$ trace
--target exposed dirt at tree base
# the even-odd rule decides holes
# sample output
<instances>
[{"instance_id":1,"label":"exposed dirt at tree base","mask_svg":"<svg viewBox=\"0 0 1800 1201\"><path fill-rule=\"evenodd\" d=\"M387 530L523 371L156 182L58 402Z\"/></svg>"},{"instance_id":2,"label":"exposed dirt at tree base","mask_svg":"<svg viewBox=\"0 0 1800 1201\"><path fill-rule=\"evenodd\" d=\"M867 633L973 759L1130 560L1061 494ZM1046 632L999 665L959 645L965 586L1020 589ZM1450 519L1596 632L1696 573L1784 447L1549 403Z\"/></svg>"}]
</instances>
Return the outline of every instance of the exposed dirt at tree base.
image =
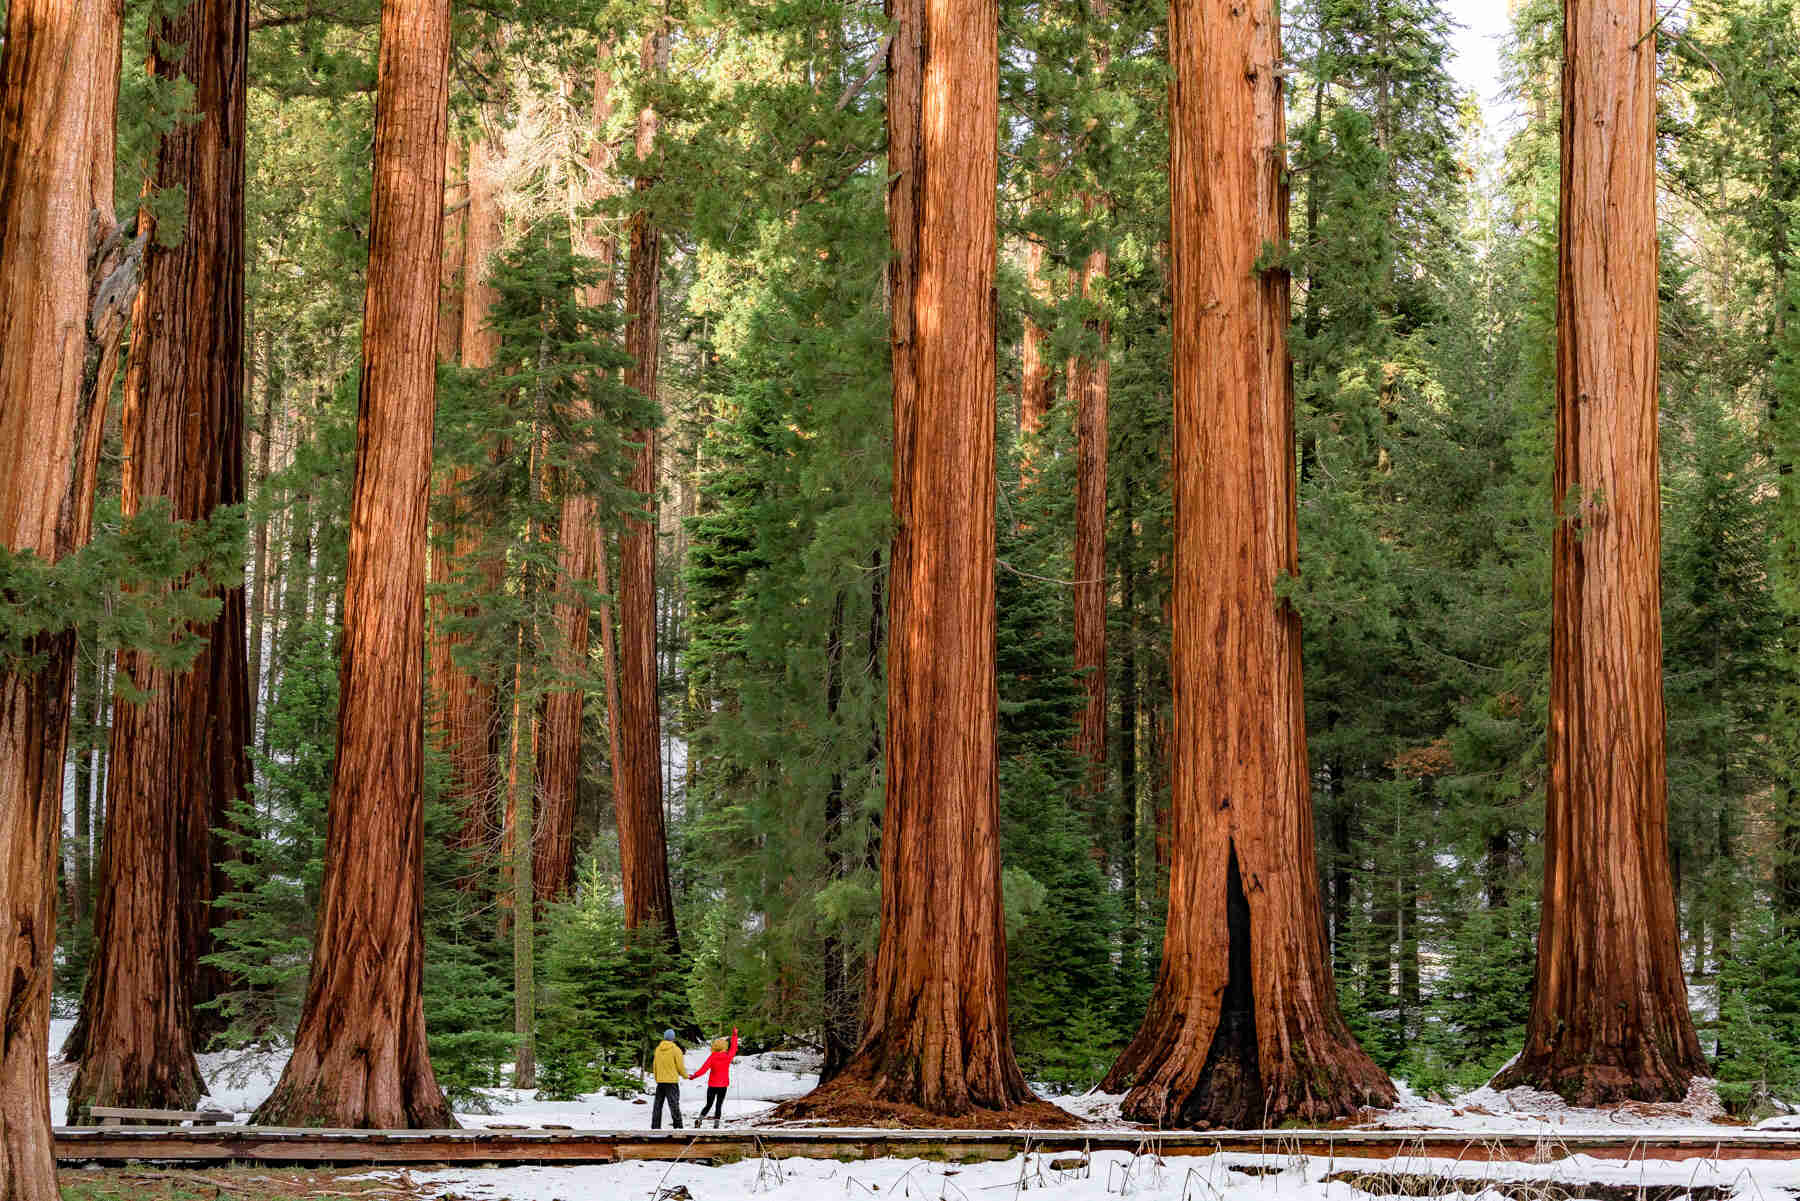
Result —
<instances>
[{"instance_id":1,"label":"exposed dirt at tree base","mask_svg":"<svg viewBox=\"0 0 1800 1201\"><path fill-rule=\"evenodd\" d=\"M373 1173L366 1169L296 1169L219 1166L209 1169L152 1169L144 1167L92 1169L60 1168L58 1174L59 1190L66 1201L310 1201L321 1198L376 1198L382 1201L415 1201L436 1194L417 1184L407 1170Z\"/></svg>"},{"instance_id":2,"label":"exposed dirt at tree base","mask_svg":"<svg viewBox=\"0 0 1800 1201\"><path fill-rule=\"evenodd\" d=\"M918 1106L876 1098L869 1082L840 1077L812 1093L783 1103L758 1118L757 1125L854 1127L859 1128L950 1130L980 1129L988 1130L1043 1129L1068 1130L1084 1128L1089 1124L1051 1103L1037 1098L1004 1110L973 1107L958 1115L938 1114Z\"/></svg>"}]
</instances>

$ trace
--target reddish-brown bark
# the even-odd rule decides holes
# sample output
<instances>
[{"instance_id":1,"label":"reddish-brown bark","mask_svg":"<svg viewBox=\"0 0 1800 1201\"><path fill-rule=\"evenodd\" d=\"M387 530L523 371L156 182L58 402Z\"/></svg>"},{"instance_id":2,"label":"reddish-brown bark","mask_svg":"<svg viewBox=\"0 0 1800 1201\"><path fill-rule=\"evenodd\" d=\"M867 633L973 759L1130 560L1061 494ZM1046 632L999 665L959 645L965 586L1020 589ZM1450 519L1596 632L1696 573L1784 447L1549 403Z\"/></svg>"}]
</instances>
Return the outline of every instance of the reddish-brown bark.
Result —
<instances>
[{"instance_id":1,"label":"reddish-brown bark","mask_svg":"<svg viewBox=\"0 0 1800 1201\"><path fill-rule=\"evenodd\" d=\"M455 516L462 477L452 469L434 476L432 539L429 551L427 722L433 742L450 762L453 744L449 734L447 689L457 668L452 657L454 642L448 626L452 611L442 592L451 585L455 569L453 552ZM446 156L444 245L440 263L437 355L439 363L454 365L460 361L461 347L463 257L467 202L467 182L462 141L453 137L447 140ZM459 823L459 837L467 838L467 819Z\"/></svg>"},{"instance_id":2,"label":"reddish-brown bark","mask_svg":"<svg viewBox=\"0 0 1800 1201\"><path fill-rule=\"evenodd\" d=\"M890 287L895 441L885 797L881 836L881 924L863 1040L844 1070L804 1102L820 1112L878 1101L948 1115L1005 1110L1035 1101L1014 1059L1009 1031L998 844L995 625L994 309L997 100L997 11L993 0L894 0L889 90L889 221L894 250Z\"/></svg>"},{"instance_id":3,"label":"reddish-brown bark","mask_svg":"<svg viewBox=\"0 0 1800 1201\"><path fill-rule=\"evenodd\" d=\"M533 876L539 903L562 897L572 884L574 861L574 830L581 775L584 691L576 686L547 693L543 705L537 769L539 805ZM579 487L567 489L559 517L559 574L566 585L594 580L599 549L593 498ZM581 594L566 588L554 608L559 673L574 679L585 672L589 640L589 608ZM613 156L603 134L612 111L611 80L602 66L594 72L587 192L582 199L590 205L602 197ZM613 304L612 269L617 246L597 219L584 222L576 232L578 249L605 269L600 283L583 294L583 304L603 309Z\"/></svg>"},{"instance_id":4,"label":"reddish-brown bark","mask_svg":"<svg viewBox=\"0 0 1800 1201\"><path fill-rule=\"evenodd\" d=\"M1543 895L1534 998L1524 1051L1501 1079L1557 1091L1574 1104L1681 1098L1705 1063L1688 1008L1667 845L1667 792L1662 674L1658 436L1658 247L1655 204L1656 51L1651 0L1566 0L1558 307L1552 653Z\"/></svg>"},{"instance_id":5,"label":"reddish-brown bark","mask_svg":"<svg viewBox=\"0 0 1800 1201\"><path fill-rule=\"evenodd\" d=\"M1158 979L1142 1026L1110 1073L1105 1087L1127 1091L1124 1114L1160 1126L1268 1127L1292 1119L1319 1121L1394 1099L1393 1086L1354 1041L1340 1015L1323 932L1309 795L1298 615L1276 597L1277 579L1298 569L1292 379L1287 350L1288 282L1284 271L1257 267L1264 245L1282 245L1286 234L1279 34L1274 5L1224 0L1173 0L1170 11L1174 379L1173 773L1168 919Z\"/></svg>"},{"instance_id":6,"label":"reddish-brown bark","mask_svg":"<svg viewBox=\"0 0 1800 1201\"><path fill-rule=\"evenodd\" d=\"M595 587L601 598L595 612L595 623L598 627L607 731L609 772L614 798L618 796L621 788L620 765L620 709L617 666L617 656L609 575L607 538L604 531L597 530L594 551Z\"/></svg>"},{"instance_id":7,"label":"reddish-brown bark","mask_svg":"<svg viewBox=\"0 0 1800 1201\"><path fill-rule=\"evenodd\" d=\"M53 564L88 540L93 501L91 455L97 458L104 397L86 375L94 232L108 232L121 12L117 0L10 0L6 16L4 54L0 54L0 298L0 463L0 542ZM0 670L0 898L7 937L0 941L0 1200L54 1201L58 1194L52 1153L46 1055L55 934L54 886L75 639L70 628L37 638L26 650L40 658L33 673Z\"/></svg>"},{"instance_id":8,"label":"reddish-brown bark","mask_svg":"<svg viewBox=\"0 0 1800 1201\"><path fill-rule=\"evenodd\" d=\"M1086 789L1097 797L1104 788L1107 738L1106 676L1106 528L1110 326L1104 316L1094 315L1085 323L1098 341L1098 353L1092 358L1072 357L1068 370L1070 398L1076 407L1076 465L1077 487L1073 557L1073 623L1075 666L1080 675L1084 698L1074 748L1087 764ZM1090 251L1080 275L1080 292L1086 304L1098 304L1094 289L1107 275L1110 260L1105 246ZM1090 197L1087 206L1091 212L1095 206Z\"/></svg>"},{"instance_id":9,"label":"reddish-brown bark","mask_svg":"<svg viewBox=\"0 0 1800 1201\"><path fill-rule=\"evenodd\" d=\"M244 591L228 589L191 670L175 675L141 652L122 651L118 667L144 696L140 703L121 698L115 703L107 780L107 810L94 931L95 951L82 1002L81 1062L70 1089L68 1120L75 1124L89 1104L189 1109L203 1090L194 1053L196 1025L217 1030L218 1020L195 1009L225 987L219 971L199 962L212 948L211 930L219 915L211 899L229 883L214 867L227 853L212 831L228 826L248 787L250 725ZM125 383L122 506L129 515L154 498L166 498L177 520L205 520L219 507L243 502L243 185L248 12L245 0L199 0L177 15L153 21L151 45L182 48L180 60L150 60L155 75L189 81L198 118L164 134L155 164L155 187L184 189L187 200L185 234L174 249L152 245L132 321L133 337Z\"/></svg>"},{"instance_id":10,"label":"reddish-brown bark","mask_svg":"<svg viewBox=\"0 0 1800 1201\"><path fill-rule=\"evenodd\" d=\"M449 760L449 796L459 815L453 842L460 851L480 856L495 847L499 824L495 812L500 786L496 757L501 726L494 684L455 661L455 648L467 640L452 636L440 660L444 736ZM496 297L491 281L491 259L500 246L501 218L498 201L497 152L487 137L478 134L467 147L467 205L460 222L463 250L460 296L460 353L465 368L492 367L498 352L498 336L487 321ZM471 472L464 468L450 471L444 487L449 491L454 533L444 570L446 580L477 565L486 590L498 592L502 565L498 557L484 552L480 518L457 499Z\"/></svg>"},{"instance_id":11,"label":"reddish-brown bark","mask_svg":"<svg viewBox=\"0 0 1800 1201\"><path fill-rule=\"evenodd\" d=\"M381 25L369 266L365 298L362 372L346 570L337 755L328 810L324 871L309 986L291 1057L275 1090L255 1115L260 1124L441 1129L455 1124L428 1060L422 1003L423 753L423 636L426 520L430 488L439 279L441 267L450 20L448 0L383 0Z\"/></svg>"},{"instance_id":12,"label":"reddish-brown bark","mask_svg":"<svg viewBox=\"0 0 1800 1201\"><path fill-rule=\"evenodd\" d=\"M657 691L655 570L656 558L657 428L649 427L634 435L641 440L629 486L644 496L649 520L627 519L620 534L618 757L615 762L615 803L627 928L663 925L673 946L676 940L675 916L668 869L662 793L659 699ZM631 215L626 304L628 319L625 347L633 360L624 381L655 402L660 344L660 233L642 206ZM636 121L636 153L641 163L654 151L658 118L652 107L642 107ZM658 29L644 38L640 63L646 76L666 66L667 33ZM652 187L655 180L641 176L635 182L639 192Z\"/></svg>"}]
</instances>

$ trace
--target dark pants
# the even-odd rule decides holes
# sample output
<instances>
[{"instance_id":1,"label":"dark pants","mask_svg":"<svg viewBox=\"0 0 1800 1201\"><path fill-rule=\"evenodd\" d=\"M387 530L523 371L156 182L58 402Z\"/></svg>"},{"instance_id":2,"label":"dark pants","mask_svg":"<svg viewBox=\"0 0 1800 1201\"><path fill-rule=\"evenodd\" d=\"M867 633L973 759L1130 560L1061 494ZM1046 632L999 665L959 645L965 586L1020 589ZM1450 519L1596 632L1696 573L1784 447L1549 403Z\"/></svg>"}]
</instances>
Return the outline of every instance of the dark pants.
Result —
<instances>
[{"instance_id":1,"label":"dark pants","mask_svg":"<svg viewBox=\"0 0 1800 1201\"><path fill-rule=\"evenodd\" d=\"M714 1117L716 1128L722 1116L723 1104L728 1087L720 1086L708 1086L705 1105L696 1120L697 1124L709 1115Z\"/></svg>"},{"instance_id":2,"label":"dark pants","mask_svg":"<svg viewBox=\"0 0 1800 1201\"><path fill-rule=\"evenodd\" d=\"M666 1101L670 1111L674 1129L683 1129L683 1123L680 1105L679 1083L657 1083L651 1124L653 1129L660 1129L662 1124L662 1113Z\"/></svg>"}]
</instances>

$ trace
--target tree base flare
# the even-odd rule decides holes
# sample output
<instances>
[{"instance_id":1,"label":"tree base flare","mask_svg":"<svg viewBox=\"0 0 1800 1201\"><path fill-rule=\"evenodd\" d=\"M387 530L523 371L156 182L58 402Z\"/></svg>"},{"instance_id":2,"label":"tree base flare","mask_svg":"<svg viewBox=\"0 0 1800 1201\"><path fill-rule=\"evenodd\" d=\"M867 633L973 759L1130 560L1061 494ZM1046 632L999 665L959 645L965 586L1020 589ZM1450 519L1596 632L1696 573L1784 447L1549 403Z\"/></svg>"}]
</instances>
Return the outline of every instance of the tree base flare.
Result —
<instances>
[{"instance_id":1,"label":"tree base flare","mask_svg":"<svg viewBox=\"0 0 1800 1201\"><path fill-rule=\"evenodd\" d=\"M461 1128L435 1084L403 1099L397 1089L384 1091L384 1095L375 1097L354 1095L348 1090L331 1090L318 1081L294 1085L284 1080L253 1114L251 1124L295 1128L321 1127L339 1129L457 1129Z\"/></svg>"},{"instance_id":2,"label":"tree base flare","mask_svg":"<svg viewBox=\"0 0 1800 1201\"><path fill-rule=\"evenodd\" d=\"M1592 1108L1626 1102L1678 1102L1687 1098L1693 1080L1702 1067L1671 1064L1659 1056L1630 1068L1618 1064L1592 1061L1572 1063L1562 1062L1554 1047L1535 1054L1524 1054L1496 1075L1489 1086L1499 1091L1523 1086L1557 1094L1571 1107Z\"/></svg>"}]
</instances>

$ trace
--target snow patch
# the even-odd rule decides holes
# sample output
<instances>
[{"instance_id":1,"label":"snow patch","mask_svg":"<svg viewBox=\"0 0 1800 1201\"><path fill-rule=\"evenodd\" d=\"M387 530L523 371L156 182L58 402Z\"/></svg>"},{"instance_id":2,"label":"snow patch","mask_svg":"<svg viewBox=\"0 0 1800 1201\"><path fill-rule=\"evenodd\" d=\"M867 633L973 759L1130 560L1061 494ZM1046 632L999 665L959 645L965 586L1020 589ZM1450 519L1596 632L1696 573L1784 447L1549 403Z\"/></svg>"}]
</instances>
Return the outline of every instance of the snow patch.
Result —
<instances>
[{"instance_id":1,"label":"snow patch","mask_svg":"<svg viewBox=\"0 0 1800 1201\"><path fill-rule=\"evenodd\" d=\"M849 1163L804 1159L750 1159L727 1165L637 1162L605 1165L432 1171L412 1175L431 1195L479 1201L574 1201L587 1198L639 1199L686 1195L697 1201L765 1197L780 1201L880 1201L973 1201L984 1196L1029 1201L1095 1201L1114 1196L1146 1201L1355 1201L1395 1195L1394 1176L1428 1184L1436 1201L1515 1201L1521 1195L1551 1199L1584 1196L1583 1186L1634 1190L1663 1189L1759 1201L1800 1187L1800 1163L1762 1160L1614 1161L1575 1155L1543 1164L1479 1163L1415 1156L1379 1159L1229 1154L1189 1157L1108 1152L1085 1159L1074 1153L1029 1154L998 1162L959 1165L913 1159L879 1159Z\"/></svg>"},{"instance_id":2,"label":"snow patch","mask_svg":"<svg viewBox=\"0 0 1800 1201\"><path fill-rule=\"evenodd\" d=\"M1400 1095L1397 1105L1356 1126L1365 1129L1422 1129L1467 1131L1471 1133L1513 1132L1539 1127L1570 1131L1615 1130L1621 1127L1653 1129L1669 1133L1741 1125L1727 1114L1711 1078L1695 1078L1683 1101L1663 1103L1627 1102L1596 1108L1571 1108L1560 1096L1523 1086L1501 1091L1485 1085L1447 1101L1422 1098L1402 1082L1397 1082Z\"/></svg>"}]
</instances>

